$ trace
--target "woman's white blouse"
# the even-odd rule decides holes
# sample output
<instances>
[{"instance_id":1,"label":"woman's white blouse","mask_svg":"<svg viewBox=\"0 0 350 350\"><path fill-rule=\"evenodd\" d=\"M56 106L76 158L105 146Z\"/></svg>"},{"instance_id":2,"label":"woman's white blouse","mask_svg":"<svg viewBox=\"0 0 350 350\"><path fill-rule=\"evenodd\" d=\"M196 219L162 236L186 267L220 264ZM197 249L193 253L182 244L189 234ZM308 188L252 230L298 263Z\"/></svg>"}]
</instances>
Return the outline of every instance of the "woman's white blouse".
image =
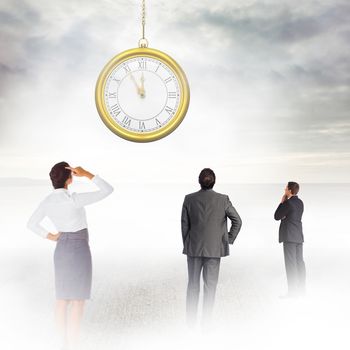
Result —
<instances>
[{"instance_id":1,"label":"woman's white blouse","mask_svg":"<svg viewBox=\"0 0 350 350\"><path fill-rule=\"evenodd\" d=\"M81 193L71 193L65 189L56 189L42 201L29 220L27 226L28 228L44 238L47 238L48 231L39 223L47 216L55 226L58 232L73 232L78 231L87 227L86 213L84 207L85 206L101 200L113 192L113 187L97 175L96 175L91 179L99 189L98 191Z\"/></svg>"}]
</instances>

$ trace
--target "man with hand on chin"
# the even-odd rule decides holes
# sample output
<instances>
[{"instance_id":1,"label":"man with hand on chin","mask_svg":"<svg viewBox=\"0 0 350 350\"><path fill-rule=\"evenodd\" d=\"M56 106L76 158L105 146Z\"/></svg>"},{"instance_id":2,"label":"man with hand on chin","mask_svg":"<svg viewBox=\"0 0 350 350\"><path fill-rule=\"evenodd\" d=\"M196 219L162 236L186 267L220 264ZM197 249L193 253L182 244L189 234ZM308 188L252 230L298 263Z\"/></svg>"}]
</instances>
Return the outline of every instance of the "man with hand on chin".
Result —
<instances>
[{"instance_id":1,"label":"man with hand on chin","mask_svg":"<svg viewBox=\"0 0 350 350\"><path fill-rule=\"evenodd\" d=\"M305 280L306 278L305 265L303 257L303 245L304 239L301 219L303 214L304 208L303 202L299 199L297 195L299 191L299 184L295 182L288 182L283 196L281 202L275 212L274 216L275 220L281 220L279 231L279 243L283 242L284 257L288 286L288 292L287 297L296 297L305 293Z\"/></svg>"}]
</instances>

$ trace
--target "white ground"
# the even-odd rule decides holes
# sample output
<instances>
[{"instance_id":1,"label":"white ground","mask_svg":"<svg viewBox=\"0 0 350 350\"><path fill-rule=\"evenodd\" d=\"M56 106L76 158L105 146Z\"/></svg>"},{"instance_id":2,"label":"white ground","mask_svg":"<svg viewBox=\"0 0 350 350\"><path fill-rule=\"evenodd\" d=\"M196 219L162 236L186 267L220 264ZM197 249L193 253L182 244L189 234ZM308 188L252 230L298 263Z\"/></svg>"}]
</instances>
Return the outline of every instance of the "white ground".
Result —
<instances>
[{"instance_id":1,"label":"white ground","mask_svg":"<svg viewBox=\"0 0 350 350\"><path fill-rule=\"evenodd\" d=\"M349 349L348 329L350 310L349 292L350 242L348 223L350 195L350 185L303 185L300 196L305 203L304 227L306 242L304 246L308 280L308 293L306 298L295 300L282 300L278 297L285 293L286 284L283 262L282 247L277 242L278 223L273 220L273 213L283 193L283 185L216 185L216 191L227 193L243 220L242 230L231 251L231 256L222 260L213 331L204 334L199 330L189 333L184 324L184 310L187 273L185 256L181 254L180 213L184 195L197 189L195 185L119 185L115 180L115 191L111 197L88 208L89 229L94 268L93 281L93 298L87 305L84 322L82 349L198 349L228 346L233 349ZM1 326L0 349L54 349L53 322L54 288L53 279L53 243L36 236L25 228L26 221L42 197L50 191L49 187L48 186L0 187L1 236L0 255L0 320ZM87 190L84 184L77 190Z\"/></svg>"}]
</instances>

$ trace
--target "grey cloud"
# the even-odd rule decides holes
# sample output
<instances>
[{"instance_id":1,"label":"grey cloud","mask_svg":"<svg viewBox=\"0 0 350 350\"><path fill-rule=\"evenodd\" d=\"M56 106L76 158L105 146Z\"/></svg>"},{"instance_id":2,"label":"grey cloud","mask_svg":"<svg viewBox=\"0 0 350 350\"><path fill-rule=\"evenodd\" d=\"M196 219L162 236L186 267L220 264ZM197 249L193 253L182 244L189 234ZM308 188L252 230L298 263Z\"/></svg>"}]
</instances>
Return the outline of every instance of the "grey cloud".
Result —
<instances>
[{"instance_id":1,"label":"grey cloud","mask_svg":"<svg viewBox=\"0 0 350 350\"><path fill-rule=\"evenodd\" d=\"M26 63L28 59L27 55L23 55L23 47L26 39L32 35L37 25L40 23L41 19L39 12L35 10L24 2L20 1L14 1L14 4L16 11L9 12L4 10L0 11L0 21L2 26L1 30L0 53L0 63L8 67L13 72L19 69L21 74L26 67Z\"/></svg>"},{"instance_id":2,"label":"grey cloud","mask_svg":"<svg viewBox=\"0 0 350 350\"><path fill-rule=\"evenodd\" d=\"M15 0L13 3L13 7L17 10L11 12L7 10L0 10L0 21L3 28L7 26L30 24L32 25L40 20L40 15L38 11L34 10L34 8L24 1Z\"/></svg>"},{"instance_id":3,"label":"grey cloud","mask_svg":"<svg viewBox=\"0 0 350 350\"><path fill-rule=\"evenodd\" d=\"M10 86L9 87L10 82L18 82L17 78L21 76L24 77L27 73L27 72L23 67L9 66L0 62L0 95L4 95L5 91L9 90Z\"/></svg>"},{"instance_id":4,"label":"grey cloud","mask_svg":"<svg viewBox=\"0 0 350 350\"><path fill-rule=\"evenodd\" d=\"M7 48L7 53L0 54L0 62L12 67L20 67L36 74L43 69L43 64L48 63L59 68L67 67L81 72L88 65L93 65L100 51L101 46L105 44L106 37L117 38L121 30L114 24L123 18L124 13L118 11L118 6L109 4L112 10L108 10L106 1L101 3L93 12L81 15L79 11L82 2L76 1L71 4L62 1L57 8L57 15L51 10L49 14L45 14L45 6L39 2L31 4L19 0L15 2L21 10L10 12L0 11L0 21L3 17L6 24L3 28L1 35L4 42L8 43ZM123 2L126 10L130 7L129 3ZM89 7L97 5L92 1ZM124 24L123 31L127 29ZM84 1L84 6L89 5Z\"/></svg>"},{"instance_id":5,"label":"grey cloud","mask_svg":"<svg viewBox=\"0 0 350 350\"><path fill-rule=\"evenodd\" d=\"M350 104L349 95L329 92L329 95L323 96L317 96L312 93L304 97L295 97L291 90L287 114L279 115L280 108L276 102L276 113L272 116L269 128L274 136L278 144L281 151L289 152L294 151L305 152L316 151L320 152L337 151L341 152L350 149Z\"/></svg>"},{"instance_id":6,"label":"grey cloud","mask_svg":"<svg viewBox=\"0 0 350 350\"><path fill-rule=\"evenodd\" d=\"M348 57L350 42L349 3L337 1L328 3L308 1L298 4L281 0L271 3L258 1L240 6L234 1L192 1L185 6L183 1L167 1L147 2L150 9L146 30L151 43L176 57L178 53L190 80L193 96L187 122L196 127L195 118L201 119L202 124L198 138L199 144L206 134L211 137L212 131L207 128L210 113L216 113L217 118L227 118L227 124L219 130L241 128L242 136L239 140L248 151L258 145L245 143L251 132L255 132L262 142L261 147L283 155L292 152L325 152L330 149L335 153L350 148L350 61ZM46 95L51 98L57 88L57 80L62 79L61 98L78 92L65 82L77 75L81 84L93 87L95 76L111 55L136 44L138 35L132 43L130 39L139 34L139 5L137 1L66 1L54 2L54 6L45 0L25 2L17 0L11 10L0 11L0 20L2 24L1 41L6 42L7 51L2 50L0 41L0 80L2 85L6 83L8 96L13 97L14 87L18 87L20 94L25 95L27 87L36 86L40 94L47 83L47 69L51 69L48 82L54 89ZM37 85L31 84L28 79L37 74ZM24 123L29 123L36 118L34 112L29 121L23 113ZM10 125L15 118L12 114L5 115ZM19 83L16 77L23 77ZM213 153L222 151L215 148ZM23 116L16 115L17 120Z\"/></svg>"},{"instance_id":7,"label":"grey cloud","mask_svg":"<svg viewBox=\"0 0 350 350\"><path fill-rule=\"evenodd\" d=\"M24 69L21 68L11 67L4 64L0 63L0 74L2 75L6 75L19 74L17 73L23 74L24 70Z\"/></svg>"},{"instance_id":8,"label":"grey cloud","mask_svg":"<svg viewBox=\"0 0 350 350\"><path fill-rule=\"evenodd\" d=\"M245 82L261 81L267 84L271 80L279 91L276 95L276 112L266 119L267 124L265 128L266 134L272 127L273 137L284 151L325 150L329 149L336 150L342 147L350 147L350 129L343 126L350 117L350 63L347 53L350 49L344 42L344 32L350 25L348 21L350 4L336 4L323 8L317 8L314 14L298 12L289 8L285 5L265 5L256 4L237 11L217 11L203 10L192 19L192 24L199 28L205 24L209 24L205 30L209 31L214 28L221 28L223 35L231 38L231 48L227 48L232 56L244 57L246 52L250 52L250 56L240 67L245 67L250 73ZM327 43L330 47L328 54L319 56L319 51L324 54L327 50ZM187 19L182 24L189 24L191 20ZM278 121L280 112L285 116ZM284 112L285 107L288 111Z\"/></svg>"},{"instance_id":9,"label":"grey cloud","mask_svg":"<svg viewBox=\"0 0 350 350\"><path fill-rule=\"evenodd\" d=\"M289 44L299 41L303 41L334 29L334 27L349 26L348 18L350 11L350 4L336 4L325 8L321 12L322 7L316 8L317 12L313 14L298 12L298 6L282 4L269 4L256 2L248 6L236 8L234 4L220 9L198 8L196 13L188 12L182 12L177 16L176 21L178 26L185 26L198 30L202 24L207 25L213 28L220 28L227 34L232 35L232 40L261 40L270 46L277 42L279 44Z\"/></svg>"},{"instance_id":10,"label":"grey cloud","mask_svg":"<svg viewBox=\"0 0 350 350\"><path fill-rule=\"evenodd\" d=\"M301 18L293 19L289 9L283 9L279 15L274 17L269 17L269 15L262 17L250 17L249 12L244 15L243 18L235 18L235 14L221 13L203 12L201 21L202 20L214 26L218 26L231 35L234 40L238 38L241 40L261 40L269 45L270 45L276 42L285 44L299 40L304 40L319 33L321 28L320 24L313 18Z\"/></svg>"},{"instance_id":11,"label":"grey cloud","mask_svg":"<svg viewBox=\"0 0 350 350\"><path fill-rule=\"evenodd\" d=\"M65 67L72 68L79 70L83 67L85 62L89 56L88 53L94 46L91 37L86 30L86 25L84 20L77 23L60 37L54 40L48 38L44 36L34 36L30 37L23 43L23 47L28 59L27 63L33 66L40 67L41 62L50 63L60 69Z\"/></svg>"},{"instance_id":12,"label":"grey cloud","mask_svg":"<svg viewBox=\"0 0 350 350\"><path fill-rule=\"evenodd\" d=\"M350 97L350 62L348 58L349 44L344 39L344 33L350 26L347 19L350 11L350 5L338 2L317 5L309 3L305 8L278 2L274 4L257 3L239 8L234 4L227 2L227 6L215 7L197 5L195 9L176 8L176 16L170 14L165 23L172 25L168 32L176 34L176 40L180 43L191 38L192 52L187 61L195 76L201 75L201 79L210 88L219 75L223 82L222 87L231 86L235 83L243 85L248 91L250 85L252 95L256 84L270 89L276 100L274 110L282 109L282 113L291 117L282 119L271 113L264 116L267 125L275 125L274 129L277 134L283 134L291 129L302 135L304 128L316 129L323 128L329 119L341 121L348 117L348 106L343 100ZM315 131L317 138L316 147L323 147L327 134L319 134ZM220 100L227 105L234 106L234 102ZM307 144L307 139L300 142L301 148ZM315 126L308 125L310 119L314 120ZM255 97L246 95L254 103ZM201 57L196 59L198 52ZM288 107L288 112L283 111Z\"/></svg>"},{"instance_id":13,"label":"grey cloud","mask_svg":"<svg viewBox=\"0 0 350 350\"><path fill-rule=\"evenodd\" d=\"M345 29L341 31L340 32L339 34L342 39L343 39L345 44L350 44L350 29Z\"/></svg>"},{"instance_id":14,"label":"grey cloud","mask_svg":"<svg viewBox=\"0 0 350 350\"><path fill-rule=\"evenodd\" d=\"M0 11L0 22L3 28L6 26L13 25L15 25L20 24L20 20L13 14L8 12L2 11Z\"/></svg>"},{"instance_id":15,"label":"grey cloud","mask_svg":"<svg viewBox=\"0 0 350 350\"><path fill-rule=\"evenodd\" d=\"M286 76L298 81L302 84L312 85L318 88L324 86L328 89L337 86L348 86L350 83L350 61L345 57L340 57L329 62L321 61L312 61L304 65L296 64L286 67Z\"/></svg>"}]
</instances>

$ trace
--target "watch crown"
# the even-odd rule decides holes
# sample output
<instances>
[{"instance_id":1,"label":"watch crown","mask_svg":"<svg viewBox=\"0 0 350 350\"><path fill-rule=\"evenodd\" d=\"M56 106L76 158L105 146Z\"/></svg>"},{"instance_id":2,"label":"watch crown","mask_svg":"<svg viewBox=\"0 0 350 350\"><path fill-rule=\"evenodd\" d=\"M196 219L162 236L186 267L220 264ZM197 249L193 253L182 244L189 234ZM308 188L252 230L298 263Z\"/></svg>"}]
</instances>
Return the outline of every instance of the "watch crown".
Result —
<instances>
[{"instance_id":1,"label":"watch crown","mask_svg":"<svg viewBox=\"0 0 350 350\"><path fill-rule=\"evenodd\" d=\"M147 48L148 46L148 40L144 38L142 38L138 41L140 42L138 43L140 48Z\"/></svg>"}]
</instances>

